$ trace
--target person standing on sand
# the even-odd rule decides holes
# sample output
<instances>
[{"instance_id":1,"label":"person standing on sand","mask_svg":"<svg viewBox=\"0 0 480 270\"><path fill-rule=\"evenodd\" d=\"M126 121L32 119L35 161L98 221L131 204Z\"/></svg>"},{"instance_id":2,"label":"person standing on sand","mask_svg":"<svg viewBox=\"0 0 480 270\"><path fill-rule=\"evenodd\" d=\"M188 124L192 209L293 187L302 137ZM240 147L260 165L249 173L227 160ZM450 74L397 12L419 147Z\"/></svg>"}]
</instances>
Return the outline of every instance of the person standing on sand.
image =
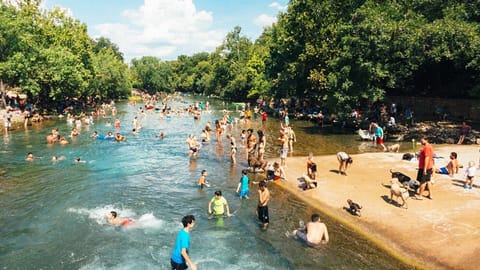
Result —
<instances>
[{"instance_id":1,"label":"person standing on sand","mask_svg":"<svg viewBox=\"0 0 480 270\"><path fill-rule=\"evenodd\" d=\"M473 161L469 161L468 166L466 169L465 173L465 177L466 181L465 182L464 189L472 189L473 185L473 180L475 176L477 168L475 166L475 162Z\"/></svg>"},{"instance_id":2,"label":"person standing on sand","mask_svg":"<svg viewBox=\"0 0 480 270\"><path fill-rule=\"evenodd\" d=\"M420 140L423 146L418 159L419 160L418 167L417 179L416 180L420 182L420 185L416 199L422 200L423 193L427 188L430 194L426 197L432 200L432 186L430 181L433 171L434 160L433 159L433 148L429 142L427 137L423 136Z\"/></svg>"},{"instance_id":3,"label":"person standing on sand","mask_svg":"<svg viewBox=\"0 0 480 270\"><path fill-rule=\"evenodd\" d=\"M191 267L192 270L197 270L197 266L191 259L189 255L190 241L190 233L193 229L195 225L195 219L193 215L187 215L182 218L183 229L179 231L177 235L176 242L170 259L172 270L184 270L188 268L187 265Z\"/></svg>"},{"instance_id":4,"label":"person standing on sand","mask_svg":"<svg viewBox=\"0 0 480 270\"><path fill-rule=\"evenodd\" d=\"M259 219L262 224L262 226L265 230L268 227L269 223L268 203L270 199L270 193L266 186L266 182L263 180L259 182L259 191L258 189L259 196L259 200L257 210L257 214Z\"/></svg>"},{"instance_id":5,"label":"person standing on sand","mask_svg":"<svg viewBox=\"0 0 480 270\"><path fill-rule=\"evenodd\" d=\"M337 156L337 160L339 161L339 165L338 174L342 174L346 176L346 169L348 168L349 164L353 164L353 160L347 153L343 152L338 152L336 156Z\"/></svg>"}]
</instances>

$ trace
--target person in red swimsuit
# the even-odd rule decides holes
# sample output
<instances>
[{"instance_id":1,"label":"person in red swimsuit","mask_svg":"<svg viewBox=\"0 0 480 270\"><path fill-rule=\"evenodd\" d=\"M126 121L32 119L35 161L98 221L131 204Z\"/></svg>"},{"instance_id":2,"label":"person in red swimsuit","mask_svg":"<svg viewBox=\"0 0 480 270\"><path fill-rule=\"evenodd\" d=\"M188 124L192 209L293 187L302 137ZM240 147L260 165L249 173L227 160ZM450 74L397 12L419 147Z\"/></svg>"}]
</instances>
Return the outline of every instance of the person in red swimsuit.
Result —
<instances>
[{"instance_id":1,"label":"person in red swimsuit","mask_svg":"<svg viewBox=\"0 0 480 270\"><path fill-rule=\"evenodd\" d=\"M130 225L133 221L133 219L127 218L121 218L116 216L118 216L116 211L111 211L107 216L107 220L110 224L120 226L125 226Z\"/></svg>"}]
</instances>

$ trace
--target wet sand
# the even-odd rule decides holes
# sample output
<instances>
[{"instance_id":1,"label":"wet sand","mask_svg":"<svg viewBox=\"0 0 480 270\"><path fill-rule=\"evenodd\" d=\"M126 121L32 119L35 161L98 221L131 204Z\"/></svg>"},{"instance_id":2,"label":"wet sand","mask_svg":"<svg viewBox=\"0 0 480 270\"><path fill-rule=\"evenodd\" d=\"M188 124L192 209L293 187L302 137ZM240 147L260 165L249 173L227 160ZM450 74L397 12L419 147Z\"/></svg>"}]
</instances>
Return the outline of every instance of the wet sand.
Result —
<instances>
[{"instance_id":1,"label":"wet sand","mask_svg":"<svg viewBox=\"0 0 480 270\"><path fill-rule=\"evenodd\" d=\"M408 209L400 207L401 198L393 198L400 204L390 203L390 169L404 173L415 180L418 162L401 160L403 153L385 153L381 152L352 155L353 163L347 170L348 176L338 175L338 162L335 155L314 157L318 170L317 174L318 188L304 191L300 188L303 184L301 177L306 171L306 157L288 157L286 172L288 180L275 182L310 205L348 225L375 242L394 255L418 268L435 269L478 269L476 261L480 254L480 191L479 169L474 180L474 189L464 190L464 172L468 161L473 160L478 165L480 154L478 145L433 145L435 153L442 158L436 159L436 167L443 167L448 163L450 151L457 152L460 165L464 165L454 177L437 174L433 176L432 200L425 197L421 200L416 200L413 196L407 199ZM363 206L360 217L354 216L345 210L349 198Z\"/></svg>"}]
</instances>

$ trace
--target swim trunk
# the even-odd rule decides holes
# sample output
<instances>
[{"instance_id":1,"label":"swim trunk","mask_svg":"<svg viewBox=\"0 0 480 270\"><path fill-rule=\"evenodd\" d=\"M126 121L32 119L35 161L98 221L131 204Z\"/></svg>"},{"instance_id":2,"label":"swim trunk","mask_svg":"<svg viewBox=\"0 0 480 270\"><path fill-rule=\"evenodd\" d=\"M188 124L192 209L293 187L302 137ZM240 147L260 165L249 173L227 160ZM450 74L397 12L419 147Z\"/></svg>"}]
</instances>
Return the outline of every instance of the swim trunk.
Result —
<instances>
[{"instance_id":1,"label":"swim trunk","mask_svg":"<svg viewBox=\"0 0 480 270\"><path fill-rule=\"evenodd\" d=\"M249 190L241 190L239 194L239 197L244 197L249 195Z\"/></svg>"},{"instance_id":2,"label":"swim trunk","mask_svg":"<svg viewBox=\"0 0 480 270\"><path fill-rule=\"evenodd\" d=\"M447 171L446 167L443 167L439 169L439 173L442 174L449 174L448 169Z\"/></svg>"},{"instance_id":3,"label":"swim trunk","mask_svg":"<svg viewBox=\"0 0 480 270\"><path fill-rule=\"evenodd\" d=\"M288 151L288 148L281 148L280 154L280 158L282 159L286 159Z\"/></svg>"},{"instance_id":4,"label":"swim trunk","mask_svg":"<svg viewBox=\"0 0 480 270\"><path fill-rule=\"evenodd\" d=\"M198 150L198 148L194 147L190 147L190 150L194 153L196 153Z\"/></svg>"},{"instance_id":5,"label":"swim trunk","mask_svg":"<svg viewBox=\"0 0 480 270\"><path fill-rule=\"evenodd\" d=\"M187 264L185 262L183 263L177 263L171 259L171 264L172 270L184 270L188 268Z\"/></svg>"},{"instance_id":6,"label":"swim trunk","mask_svg":"<svg viewBox=\"0 0 480 270\"><path fill-rule=\"evenodd\" d=\"M433 169L427 169L426 175L423 174L423 168L419 168L417 174L417 178L415 179L421 183L429 182L431 178L432 172L433 174Z\"/></svg>"},{"instance_id":7,"label":"swim trunk","mask_svg":"<svg viewBox=\"0 0 480 270\"><path fill-rule=\"evenodd\" d=\"M120 225L122 226L126 226L132 223L134 221L131 219L127 219L123 221Z\"/></svg>"},{"instance_id":8,"label":"swim trunk","mask_svg":"<svg viewBox=\"0 0 480 270\"><path fill-rule=\"evenodd\" d=\"M308 242L306 233L304 231L298 230L297 229L295 236L306 242Z\"/></svg>"},{"instance_id":9,"label":"swim trunk","mask_svg":"<svg viewBox=\"0 0 480 270\"><path fill-rule=\"evenodd\" d=\"M376 143L379 144L383 144L384 142L383 138L376 138Z\"/></svg>"},{"instance_id":10,"label":"swim trunk","mask_svg":"<svg viewBox=\"0 0 480 270\"><path fill-rule=\"evenodd\" d=\"M268 210L268 206L258 206L257 211L259 220L264 224L269 223L269 217Z\"/></svg>"}]
</instances>

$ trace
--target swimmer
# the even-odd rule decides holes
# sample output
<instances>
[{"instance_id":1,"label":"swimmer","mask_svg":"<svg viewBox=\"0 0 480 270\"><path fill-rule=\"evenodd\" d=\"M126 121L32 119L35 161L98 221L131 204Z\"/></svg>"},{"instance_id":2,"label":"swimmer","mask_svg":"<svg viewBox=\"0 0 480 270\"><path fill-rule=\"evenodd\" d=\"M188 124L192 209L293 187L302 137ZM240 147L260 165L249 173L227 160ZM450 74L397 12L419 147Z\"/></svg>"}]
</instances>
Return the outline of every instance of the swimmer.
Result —
<instances>
[{"instance_id":1,"label":"swimmer","mask_svg":"<svg viewBox=\"0 0 480 270\"><path fill-rule=\"evenodd\" d=\"M82 161L80 157L76 157L74 160L74 163L77 164L81 163L85 163L87 162L83 160Z\"/></svg>"},{"instance_id":2,"label":"swimmer","mask_svg":"<svg viewBox=\"0 0 480 270\"><path fill-rule=\"evenodd\" d=\"M91 136L93 138L97 138L98 136L98 132L96 131L95 130Z\"/></svg>"},{"instance_id":3,"label":"swimmer","mask_svg":"<svg viewBox=\"0 0 480 270\"><path fill-rule=\"evenodd\" d=\"M164 131L160 132L160 134L155 137L157 137L161 139L165 139L163 138L167 135L163 132Z\"/></svg>"},{"instance_id":4,"label":"swimmer","mask_svg":"<svg viewBox=\"0 0 480 270\"><path fill-rule=\"evenodd\" d=\"M126 226L131 224L134 220L129 218L121 218L117 217L117 212L115 211L110 211L110 213L106 216L108 222L113 225L120 226Z\"/></svg>"},{"instance_id":5,"label":"swimmer","mask_svg":"<svg viewBox=\"0 0 480 270\"><path fill-rule=\"evenodd\" d=\"M51 161L54 162L65 160L65 156L61 156L57 157L58 156L52 156L52 157Z\"/></svg>"},{"instance_id":6,"label":"swimmer","mask_svg":"<svg viewBox=\"0 0 480 270\"><path fill-rule=\"evenodd\" d=\"M33 153L29 152L26 157L25 160L28 161L33 161L34 159Z\"/></svg>"}]
</instances>

